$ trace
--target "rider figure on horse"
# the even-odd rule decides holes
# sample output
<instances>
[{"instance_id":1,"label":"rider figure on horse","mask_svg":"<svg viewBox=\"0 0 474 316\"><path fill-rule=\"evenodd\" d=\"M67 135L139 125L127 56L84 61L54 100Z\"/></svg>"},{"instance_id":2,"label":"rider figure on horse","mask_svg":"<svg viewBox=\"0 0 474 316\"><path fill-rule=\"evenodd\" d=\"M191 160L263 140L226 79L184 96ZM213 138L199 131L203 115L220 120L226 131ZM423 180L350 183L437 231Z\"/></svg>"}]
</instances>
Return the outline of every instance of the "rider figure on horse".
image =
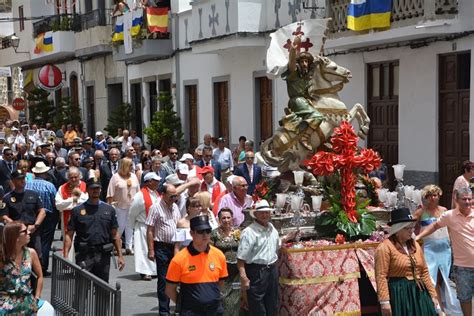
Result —
<instances>
[{"instance_id":1,"label":"rider figure on horse","mask_svg":"<svg viewBox=\"0 0 474 316\"><path fill-rule=\"evenodd\" d=\"M280 120L279 124L287 130L298 134L300 143L309 151L313 150L310 139L312 132L318 128L324 116L311 104L311 97L308 93L308 89L313 75L315 65L314 58L309 52L304 52L296 53L301 43L301 36L296 36L290 48L288 68L282 75L282 79L287 82L287 90L289 97L288 107L285 111L285 116Z\"/></svg>"}]
</instances>

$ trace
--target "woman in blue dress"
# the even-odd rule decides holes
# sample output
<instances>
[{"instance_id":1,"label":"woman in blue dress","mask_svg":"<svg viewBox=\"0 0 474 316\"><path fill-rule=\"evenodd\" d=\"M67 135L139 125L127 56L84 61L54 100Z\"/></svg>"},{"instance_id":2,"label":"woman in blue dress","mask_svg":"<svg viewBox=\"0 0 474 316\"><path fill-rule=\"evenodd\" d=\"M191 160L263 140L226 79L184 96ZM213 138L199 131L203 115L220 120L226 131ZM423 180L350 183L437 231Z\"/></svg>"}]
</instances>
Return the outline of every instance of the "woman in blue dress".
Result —
<instances>
[{"instance_id":1,"label":"woman in blue dress","mask_svg":"<svg viewBox=\"0 0 474 316\"><path fill-rule=\"evenodd\" d=\"M452 253L450 241L447 228L444 227L427 237L423 238L423 248L424 254L432 281L435 286L441 307L444 313L456 313L461 312L459 303L454 292L449 285L448 280L452 259ZM432 223L437 221L446 210L446 208L439 205L439 200L442 194L441 188L435 185L427 185L422 189L423 206L415 211L414 216L418 221L420 233ZM444 315L442 312L440 315Z\"/></svg>"}]
</instances>

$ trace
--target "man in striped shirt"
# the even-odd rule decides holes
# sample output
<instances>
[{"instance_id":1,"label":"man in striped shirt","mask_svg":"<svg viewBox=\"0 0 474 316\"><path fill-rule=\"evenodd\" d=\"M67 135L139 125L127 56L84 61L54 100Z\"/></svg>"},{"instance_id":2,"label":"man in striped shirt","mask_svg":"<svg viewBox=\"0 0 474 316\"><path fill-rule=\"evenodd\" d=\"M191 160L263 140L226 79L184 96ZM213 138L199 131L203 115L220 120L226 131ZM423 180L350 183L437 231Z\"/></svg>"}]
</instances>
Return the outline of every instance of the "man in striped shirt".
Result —
<instances>
[{"instance_id":1,"label":"man in striped shirt","mask_svg":"<svg viewBox=\"0 0 474 316\"><path fill-rule=\"evenodd\" d=\"M151 207L145 223L147 227L148 259L156 261L157 273L157 289L159 305L159 315L170 315L169 300L168 296L165 294L166 276L169 264L174 254L174 248L173 237L176 231L176 226L181 217L180 212L176 203L178 196L175 186L168 184L164 184L163 187L161 199Z\"/></svg>"}]
</instances>

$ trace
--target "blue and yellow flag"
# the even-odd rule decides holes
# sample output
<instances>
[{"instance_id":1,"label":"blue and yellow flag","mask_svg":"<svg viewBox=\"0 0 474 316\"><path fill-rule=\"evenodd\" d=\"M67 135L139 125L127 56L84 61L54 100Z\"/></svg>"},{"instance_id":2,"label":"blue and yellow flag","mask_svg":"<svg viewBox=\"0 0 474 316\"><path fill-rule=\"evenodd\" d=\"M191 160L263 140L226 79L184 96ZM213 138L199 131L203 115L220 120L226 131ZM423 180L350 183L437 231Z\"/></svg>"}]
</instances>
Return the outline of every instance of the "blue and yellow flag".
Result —
<instances>
[{"instance_id":1,"label":"blue and yellow flag","mask_svg":"<svg viewBox=\"0 0 474 316\"><path fill-rule=\"evenodd\" d=\"M139 8L134 11L133 12L132 26L130 32L132 37L134 37L138 35L140 31L141 27L143 23L143 9L141 8Z\"/></svg>"},{"instance_id":2,"label":"blue and yellow flag","mask_svg":"<svg viewBox=\"0 0 474 316\"><path fill-rule=\"evenodd\" d=\"M112 42L123 41L124 39L124 19L123 15L117 17L114 29L114 33L112 38Z\"/></svg>"},{"instance_id":3,"label":"blue and yellow flag","mask_svg":"<svg viewBox=\"0 0 474 316\"><path fill-rule=\"evenodd\" d=\"M352 0L348 8L347 21L347 27L352 30L359 31L377 28L383 28L390 27L391 8L392 0Z\"/></svg>"}]
</instances>

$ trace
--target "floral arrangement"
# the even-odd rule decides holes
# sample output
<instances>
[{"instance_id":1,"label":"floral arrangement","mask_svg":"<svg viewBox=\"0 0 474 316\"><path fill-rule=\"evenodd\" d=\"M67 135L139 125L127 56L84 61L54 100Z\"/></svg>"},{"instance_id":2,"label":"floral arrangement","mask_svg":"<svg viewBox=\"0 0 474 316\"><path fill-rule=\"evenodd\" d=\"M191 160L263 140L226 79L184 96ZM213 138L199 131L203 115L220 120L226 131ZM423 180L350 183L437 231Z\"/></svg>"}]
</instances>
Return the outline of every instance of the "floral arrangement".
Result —
<instances>
[{"instance_id":1,"label":"floral arrangement","mask_svg":"<svg viewBox=\"0 0 474 316\"><path fill-rule=\"evenodd\" d=\"M257 184L253 193L252 198L253 202L256 202L260 200L265 200L269 202L270 204L275 198L276 190L279 184L278 179L274 178L267 178L269 179L264 179Z\"/></svg>"},{"instance_id":2,"label":"floral arrangement","mask_svg":"<svg viewBox=\"0 0 474 316\"><path fill-rule=\"evenodd\" d=\"M334 133L330 140L332 145L333 152L318 151L306 164L316 176L333 176L333 185L327 185L323 187L331 205L329 212L324 213L316 219L316 229L320 232L324 232L334 237L340 233L351 239L361 236L370 236L375 229L375 218L367 212L366 206L371 202L369 201L359 202L356 196L355 186L357 181L357 173L368 173L379 167L382 161L378 153L371 149L364 148L360 150L357 146L358 138L351 124L344 120L340 126L334 129Z\"/></svg>"}]
</instances>

